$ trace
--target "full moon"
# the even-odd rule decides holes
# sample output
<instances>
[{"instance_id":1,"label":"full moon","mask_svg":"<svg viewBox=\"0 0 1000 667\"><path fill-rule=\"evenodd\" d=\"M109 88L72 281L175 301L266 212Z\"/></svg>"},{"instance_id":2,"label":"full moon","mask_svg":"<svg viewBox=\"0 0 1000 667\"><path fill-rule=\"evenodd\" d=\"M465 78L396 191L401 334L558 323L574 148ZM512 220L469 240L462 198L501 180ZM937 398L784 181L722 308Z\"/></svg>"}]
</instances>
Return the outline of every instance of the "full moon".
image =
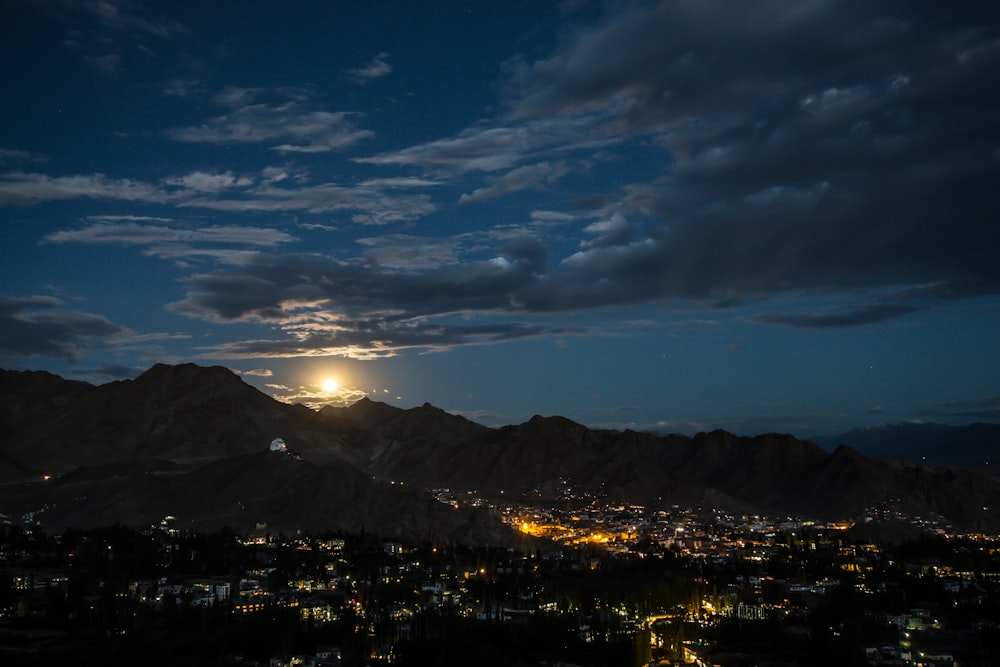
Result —
<instances>
[{"instance_id":1,"label":"full moon","mask_svg":"<svg viewBox=\"0 0 1000 667\"><path fill-rule=\"evenodd\" d=\"M338 387L338 382L334 379L327 379L322 382L322 387L323 391L328 393L336 391Z\"/></svg>"}]
</instances>

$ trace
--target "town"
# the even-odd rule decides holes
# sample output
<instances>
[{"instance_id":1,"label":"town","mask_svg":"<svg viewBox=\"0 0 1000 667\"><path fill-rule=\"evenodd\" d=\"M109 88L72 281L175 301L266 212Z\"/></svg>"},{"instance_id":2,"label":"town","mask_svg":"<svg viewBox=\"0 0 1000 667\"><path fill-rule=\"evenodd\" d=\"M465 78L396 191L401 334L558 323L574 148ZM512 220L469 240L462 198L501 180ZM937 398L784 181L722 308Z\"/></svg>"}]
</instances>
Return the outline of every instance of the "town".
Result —
<instances>
[{"instance_id":1,"label":"town","mask_svg":"<svg viewBox=\"0 0 1000 667\"><path fill-rule=\"evenodd\" d=\"M487 505L522 537L518 548L474 547L450 544L406 544L366 535L283 535L260 525L246 535L227 530L206 534L179 529L172 515L142 529L119 526L54 534L7 519L0 530L0 655L22 664L132 664L138 655L144 664L311 665L798 665L988 665L1000 651L1000 542L996 536L957 532L935 518L908 516L889 501L853 522L819 522L801 518L738 514L694 507L649 508L576 492L567 486L557 500L492 501L470 491L435 490L441 503Z\"/></svg>"}]
</instances>

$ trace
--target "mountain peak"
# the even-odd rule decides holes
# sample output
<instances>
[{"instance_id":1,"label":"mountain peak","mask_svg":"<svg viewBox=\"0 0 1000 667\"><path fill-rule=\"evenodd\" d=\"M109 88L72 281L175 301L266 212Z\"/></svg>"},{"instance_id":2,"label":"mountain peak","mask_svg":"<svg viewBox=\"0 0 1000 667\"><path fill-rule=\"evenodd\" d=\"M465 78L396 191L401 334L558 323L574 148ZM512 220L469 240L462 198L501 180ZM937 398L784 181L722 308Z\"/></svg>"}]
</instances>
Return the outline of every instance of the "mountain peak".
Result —
<instances>
[{"instance_id":1,"label":"mountain peak","mask_svg":"<svg viewBox=\"0 0 1000 667\"><path fill-rule=\"evenodd\" d=\"M365 423L373 423L390 418L403 412L401 409L383 402L372 400L366 396L347 407L342 409L346 415L352 419Z\"/></svg>"},{"instance_id":2,"label":"mountain peak","mask_svg":"<svg viewBox=\"0 0 1000 667\"><path fill-rule=\"evenodd\" d=\"M239 380L239 376L231 370L225 367L215 365L211 366L202 366L192 363L186 363L174 365L157 363L138 376L136 380L144 379L148 380L155 379L159 380L168 379L190 378L229 377Z\"/></svg>"}]
</instances>

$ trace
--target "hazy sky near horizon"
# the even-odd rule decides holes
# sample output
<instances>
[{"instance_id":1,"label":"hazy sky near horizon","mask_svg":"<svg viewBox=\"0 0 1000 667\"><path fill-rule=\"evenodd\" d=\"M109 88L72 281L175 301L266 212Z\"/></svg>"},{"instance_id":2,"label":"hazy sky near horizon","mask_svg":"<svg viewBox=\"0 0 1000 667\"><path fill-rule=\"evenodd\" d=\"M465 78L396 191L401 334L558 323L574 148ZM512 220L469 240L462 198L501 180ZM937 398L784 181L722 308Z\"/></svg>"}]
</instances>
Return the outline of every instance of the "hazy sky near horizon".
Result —
<instances>
[{"instance_id":1,"label":"hazy sky near horizon","mask_svg":"<svg viewBox=\"0 0 1000 667\"><path fill-rule=\"evenodd\" d=\"M786 431L807 435L872 423L924 420L955 422L1000 421L1000 14L995 3L864 0L460 2L146 2L115 0L12 0L0 8L0 235L0 368L47 370L97 383L134 376L155 362L225 365L271 395L296 402L345 404L365 395L408 408L426 401L486 424L518 423L535 414L562 414L585 424L685 432L718 427L744 433Z\"/></svg>"}]
</instances>

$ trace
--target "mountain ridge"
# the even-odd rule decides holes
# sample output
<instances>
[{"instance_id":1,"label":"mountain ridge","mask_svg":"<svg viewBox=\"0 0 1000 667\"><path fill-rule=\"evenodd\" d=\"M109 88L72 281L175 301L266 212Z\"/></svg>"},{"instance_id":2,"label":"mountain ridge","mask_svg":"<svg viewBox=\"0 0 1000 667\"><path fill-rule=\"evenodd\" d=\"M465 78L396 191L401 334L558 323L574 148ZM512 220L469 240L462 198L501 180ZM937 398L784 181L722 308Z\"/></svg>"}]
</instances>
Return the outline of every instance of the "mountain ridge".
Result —
<instances>
[{"instance_id":1,"label":"mountain ridge","mask_svg":"<svg viewBox=\"0 0 1000 667\"><path fill-rule=\"evenodd\" d=\"M970 471L942 470L871 458L846 445L830 453L815 443L786 434L740 436L719 430L688 436L589 428L564 417L536 415L524 423L492 429L428 404L406 410L365 398L346 408L313 409L276 402L223 367L155 365L135 379L95 386L0 370L0 391L24 408L0 411L0 482L0 513L45 505L51 521L83 521L86 511L109 520L142 521L159 511L186 513L193 525L211 525L213 508L230 507L220 515L244 526L263 521L290 529L321 524L397 536L494 540L501 544L512 537L495 516L472 516L433 499L426 489L475 490L486 497L564 499L567 492L655 506L699 504L748 513L768 513L838 519L861 516L869 507L892 501L912 515L939 516L971 530L1000 530L988 508L1000 506L1000 483ZM265 451L274 437L282 437L302 460ZM277 505L259 502L261 494L271 494ZM77 508L70 499L88 498ZM39 484L40 474L55 478ZM173 512L162 500L173 501Z\"/></svg>"},{"instance_id":2,"label":"mountain ridge","mask_svg":"<svg viewBox=\"0 0 1000 667\"><path fill-rule=\"evenodd\" d=\"M853 429L837 435L816 437L816 442L828 448L841 444L849 444L868 456L889 458L923 464L967 468L986 474L996 474L1000 467L1000 424L980 422L959 426L930 422L905 422L896 424L884 424Z\"/></svg>"}]
</instances>

